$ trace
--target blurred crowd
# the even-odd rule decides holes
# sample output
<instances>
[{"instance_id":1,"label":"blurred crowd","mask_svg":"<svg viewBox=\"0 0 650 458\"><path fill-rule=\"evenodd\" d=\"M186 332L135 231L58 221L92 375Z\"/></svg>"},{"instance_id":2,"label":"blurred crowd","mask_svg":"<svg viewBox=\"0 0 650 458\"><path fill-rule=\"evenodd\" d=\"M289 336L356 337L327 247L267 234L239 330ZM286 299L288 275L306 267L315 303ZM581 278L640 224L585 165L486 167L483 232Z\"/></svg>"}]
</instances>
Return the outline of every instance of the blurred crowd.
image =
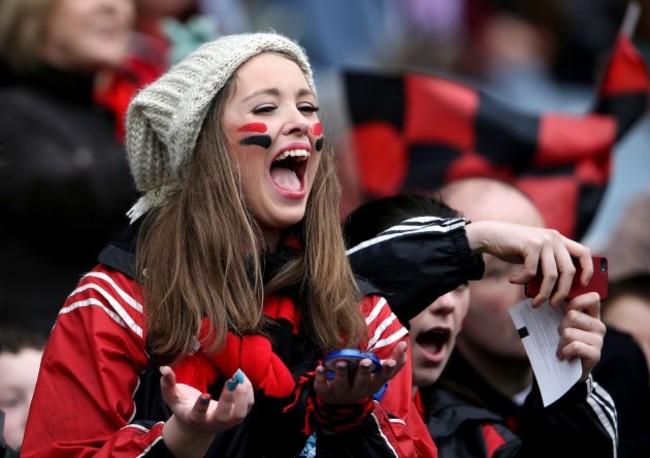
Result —
<instances>
[{"instance_id":1,"label":"blurred crowd","mask_svg":"<svg viewBox=\"0 0 650 458\"><path fill-rule=\"evenodd\" d=\"M83 273L94 267L99 251L128 225L127 213L137 195L127 164L123 123L128 103L138 89L151 82L201 44L224 34L273 29L300 41L313 63L323 111L322 118L334 134L344 135L346 119L340 101L340 89L331 76L344 68L380 68L427 71L473 84L525 110L579 112L593 102L594 88L625 14L628 2L616 0L326 0L53 0L0 0L0 330L4 345L0 354L0 409L5 411L5 438L10 446L19 450L22 435L14 430L24 417L16 418L9 407L17 385L33 387L34 380L14 381L3 375L16 369L5 362L6 353L18 354L16 331L47 338L59 310ZM612 180L595 222L584 242L610 259L610 298L603 307L603 320L636 338L650 361L650 126L647 116L617 149L613 165ZM650 0L643 0L633 41L650 58ZM33 360L42 350L42 343L30 343L25 370L38 370Z\"/></svg>"}]
</instances>

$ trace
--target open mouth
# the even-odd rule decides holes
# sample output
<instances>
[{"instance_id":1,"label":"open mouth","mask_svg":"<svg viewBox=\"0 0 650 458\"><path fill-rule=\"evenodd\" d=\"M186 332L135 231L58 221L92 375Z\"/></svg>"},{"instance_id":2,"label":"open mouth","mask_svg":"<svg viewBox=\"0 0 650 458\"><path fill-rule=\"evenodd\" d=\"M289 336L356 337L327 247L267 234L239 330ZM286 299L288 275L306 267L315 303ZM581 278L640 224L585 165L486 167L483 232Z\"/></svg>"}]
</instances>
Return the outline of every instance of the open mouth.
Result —
<instances>
[{"instance_id":1,"label":"open mouth","mask_svg":"<svg viewBox=\"0 0 650 458\"><path fill-rule=\"evenodd\" d=\"M450 340L451 333L449 329L440 328L436 328L420 334L416 337L417 344L430 354L437 355Z\"/></svg>"},{"instance_id":2,"label":"open mouth","mask_svg":"<svg viewBox=\"0 0 650 458\"><path fill-rule=\"evenodd\" d=\"M310 153L309 151L302 149L285 151L276 157L272 163L270 172L273 183L279 189L292 192L301 192L304 188L304 181L305 173Z\"/></svg>"}]
</instances>

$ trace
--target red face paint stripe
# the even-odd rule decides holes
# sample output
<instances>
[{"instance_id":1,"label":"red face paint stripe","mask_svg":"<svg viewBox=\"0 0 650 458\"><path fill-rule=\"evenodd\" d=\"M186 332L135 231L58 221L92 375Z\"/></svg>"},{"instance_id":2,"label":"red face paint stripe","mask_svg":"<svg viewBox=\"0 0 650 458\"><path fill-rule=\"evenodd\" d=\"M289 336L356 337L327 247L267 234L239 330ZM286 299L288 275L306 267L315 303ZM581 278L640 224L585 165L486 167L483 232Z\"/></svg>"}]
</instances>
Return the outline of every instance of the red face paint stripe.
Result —
<instances>
[{"instance_id":1,"label":"red face paint stripe","mask_svg":"<svg viewBox=\"0 0 650 458\"><path fill-rule=\"evenodd\" d=\"M315 124L311 126L311 130L314 135L321 135L323 131L322 124L320 123L315 123Z\"/></svg>"},{"instance_id":2,"label":"red face paint stripe","mask_svg":"<svg viewBox=\"0 0 650 458\"><path fill-rule=\"evenodd\" d=\"M266 124L262 123L251 123L244 125L237 130L240 132L248 132L263 133L267 131L267 128Z\"/></svg>"}]
</instances>

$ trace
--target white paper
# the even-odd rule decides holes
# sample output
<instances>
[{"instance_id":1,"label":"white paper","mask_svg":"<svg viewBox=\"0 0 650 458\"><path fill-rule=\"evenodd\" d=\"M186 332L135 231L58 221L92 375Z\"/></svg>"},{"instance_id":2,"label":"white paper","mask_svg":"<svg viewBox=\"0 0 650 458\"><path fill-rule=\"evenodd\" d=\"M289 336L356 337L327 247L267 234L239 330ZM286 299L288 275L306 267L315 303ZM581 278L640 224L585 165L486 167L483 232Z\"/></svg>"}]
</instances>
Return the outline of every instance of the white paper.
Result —
<instances>
[{"instance_id":1,"label":"white paper","mask_svg":"<svg viewBox=\"0 0 650 458\"><path fill-rule=\"evenodd\" d=\"M544 406L548 406L563 395L580 379L582 372L581 364L579 358L574 358L570 360L560 360L556 355L560 337L558 328L564 316L563 307L552 308L548 301L536 309L532 307L532 298L509 307L510 315L520 335L542 395Z\"/></svg>"}]
</instances>

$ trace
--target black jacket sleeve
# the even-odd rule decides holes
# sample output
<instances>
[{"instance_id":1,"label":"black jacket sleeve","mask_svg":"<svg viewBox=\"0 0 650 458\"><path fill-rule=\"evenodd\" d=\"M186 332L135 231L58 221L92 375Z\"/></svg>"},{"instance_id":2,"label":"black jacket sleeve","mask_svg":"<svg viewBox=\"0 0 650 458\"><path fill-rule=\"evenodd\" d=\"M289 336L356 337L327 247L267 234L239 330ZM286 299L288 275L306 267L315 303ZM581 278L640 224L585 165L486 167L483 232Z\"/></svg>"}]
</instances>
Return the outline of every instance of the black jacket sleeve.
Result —
<instances>
[{"instance_id":1,"label":"black jacket sleeve","mask_svg":"<svg viewBox=\"0 0 650 458\"><path fill-rule=\"evenodd\" d=\"M381 233L376 237L353 247L347 251L354 272L379 288L390 304L395 314L403 325L408 327L408 321L417 315L438 297L450 291L469 280L481 279L484 271L484 263L481 255L472 253L464 228L467 223L465 218L444 219L433 217L410 219Z\"/></svg>"},{"instance_id":2,"label":"black jacket sleeve","mask_svg":"<svg viewBox=\"0 0 650 458\"><path fill-rule=\"evenodd\" d=\"M616 456L617 432L615 407L610 394L590 378L584 382L577 384L556 402L544 408L539 390L536 384L527 399L522 417L520 434L523 446L519 456L531 457L568 456L566 457L581 456L609 458Z\"/></svg>"}]
</instances>

